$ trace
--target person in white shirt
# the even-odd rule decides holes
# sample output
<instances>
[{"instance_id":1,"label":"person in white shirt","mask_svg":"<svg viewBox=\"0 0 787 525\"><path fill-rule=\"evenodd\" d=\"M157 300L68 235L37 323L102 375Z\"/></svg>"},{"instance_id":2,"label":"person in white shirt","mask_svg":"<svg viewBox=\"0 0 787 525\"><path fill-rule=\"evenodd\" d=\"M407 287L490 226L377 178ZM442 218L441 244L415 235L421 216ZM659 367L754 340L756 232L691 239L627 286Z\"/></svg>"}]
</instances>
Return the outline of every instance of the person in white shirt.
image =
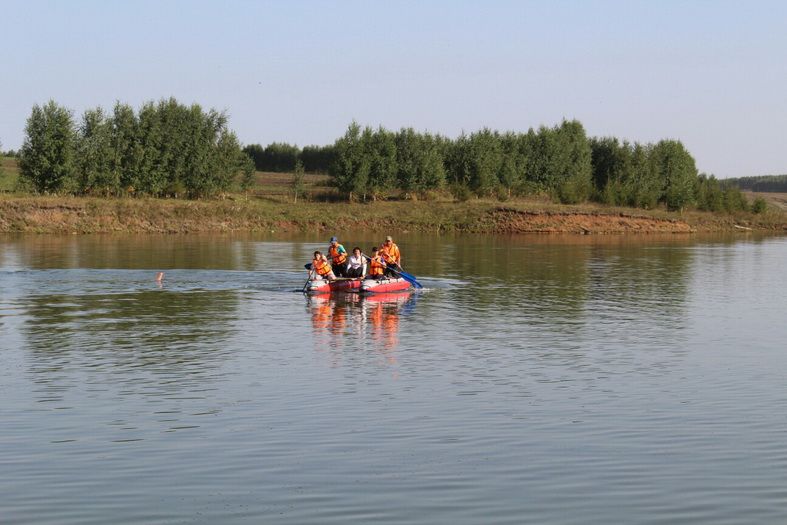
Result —
<instances>
[{"instance_id":1,"label":"person in white shirt","mask_svg":"<svg viewBox=\"0 0 787 525\"><path fill-rule=\"evenodd\" d=\"M366 259L362 254L360 247L355 247L352 251L352 255L348 258L347 271L347 277L355 277L357 278L364 277L366 273Z\"/></svg>"}]
</instances>

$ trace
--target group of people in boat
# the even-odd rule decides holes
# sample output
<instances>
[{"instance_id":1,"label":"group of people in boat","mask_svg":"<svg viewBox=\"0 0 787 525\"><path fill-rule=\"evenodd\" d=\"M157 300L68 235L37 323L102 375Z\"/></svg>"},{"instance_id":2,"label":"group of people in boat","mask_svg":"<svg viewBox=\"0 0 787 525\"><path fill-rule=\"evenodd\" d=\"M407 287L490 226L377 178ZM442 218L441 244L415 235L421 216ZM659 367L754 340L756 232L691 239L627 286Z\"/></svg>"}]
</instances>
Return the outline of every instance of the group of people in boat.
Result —
<instances>
[{"instance_id":1,"label":"group of people in boat","mask_svg":"<svg viewBox=\"0 0 787 525\"><path fill-rule=\"evenodd\" d=\"M338 238L334 236L330 240L327 256L320 251L315 250L309 276L313 273L315 279L323 279L334 280L338 278L362 278L381 279L397 275L401 268L401 253L391 236L387 236L383 244L379 247L373 247L369 256L364 254L359 247L353 248L352 254L348 254L343 245L338 242Z\"/></svg>"}]
</instances>

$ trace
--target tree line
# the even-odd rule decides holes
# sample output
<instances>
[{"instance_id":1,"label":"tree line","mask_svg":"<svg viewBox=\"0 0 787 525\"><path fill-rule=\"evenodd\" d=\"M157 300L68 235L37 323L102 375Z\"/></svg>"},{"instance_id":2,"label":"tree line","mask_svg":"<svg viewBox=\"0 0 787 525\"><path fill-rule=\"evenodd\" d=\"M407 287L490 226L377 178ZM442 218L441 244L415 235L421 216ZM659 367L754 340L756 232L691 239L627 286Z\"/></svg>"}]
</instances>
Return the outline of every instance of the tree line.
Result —
<instances>
[{"instance_id":1,"label":"tree line","mask_svg":"<svg viewBox=\"0 0 787 525\"><path fill-rule=\"evenodd\" d=\"M563 203L575 203L592 199L610 204L647 208L663 205L674 210L694 205L704 209L715 209L717 189L723 193L721 208L730 211L746 208L746 198L729 189L720 188L715 178L699 175L693 158L680 141L662 140L654 144L631 143L613 138L588 138L580 121L567 120L553 127L544 126L522 133L494 131L486 128L470 134L463 134L454 140L438 135L417 132L410 128L393 132L381 127L374 129L351 123L345 134L334 143L334 159L329 170L334 186L352 198L374 199L393 189L414 194L449 188L460 200L474 195L507 198L513 195L546 194Z\"/></svg>"},{"instance_id":2,"label":"tree line","mask_svg":"<svg viewBox=\"0 0 787 525\"><path fill-rule=\"evenodd\" d=\"M143 104L136 113L131 106L118 102L109 114L99 107L85 111L77 124L70 110L51 101L42 106L34 106L26 124L24 142L19 152L20 182L39 193L61 193L111 195L185 196L193 198L212 195L251 183L254 168L248 156L244 154L236 135L228 129L226 114L213 110L205 111L198 104L183 105L173 98Z\"/></svg>"},{"instance_id":3,"label":"tree line","mask_svg":"<svg viewBox=\"0 0 787 525\"><path fill-rule=\"evenodd\" d=\"M487 128L454 139L409 128L392 131L383 128L362 127L356 122L350 123L344 135L328 146L310 146L302 149L286 143L273 143L265 147L257 144L244 147L259 170L292 172L299 161L307 172L327 172L336 188L351 199L373 200L397 191L409 195L423 195L433 191L450 190L460 201L474 196L495 196L503 200L515 195L546 194L563 203L575 203L594 200L613 205L652 208L660 205L676 210L690 206L713 211L734 211L748 209L748 202L738 190L720 184L715 177L698 173L694 159L679 140L662 140L654 144L631 143L612 137L588 137L581 123L575 120L567 120L553 127L532 128L524 133L494 131Z\"/></svg>"},{"instance_id":4,"label":"tree line","mask_svg":"<svg viewBox=\"0 0 787 525\"><path fill-rule=\"evenodd\" d=\"M195 105L185 106L173 98L143 104L138 111L118 101L110 114L99 108L86 110L77 124L71 111L53 102L34 107L26 125L24 143L18 154L22 182L36 192L53 193L202 197L250 186L255 168L264 171L327 173L338 191L352 200L374 200L398 192L408 196L427 196L432 192L450 191L460 201L476 196L494 196L502 200L518 195L544 194L566 204L594 200L610 204L646 208L661 206L678 211L689 206L715 211L748 209L748 202L738 189L696 171L695 160L679 140L663 140L651 144L631 143L612 137L588 137L581 122L568 119L555 126L503 133L486 128L453 139L406 127L394 132L383 127L373 128L353 122L332 145L303 147L277 142L264 147L256 143L242 147L234 133L228 129L226 114Z\"/></svg>"},{"instance_id":5,"label":"tree line","mask_svg":"<svg viewBox=\"0 0 787 525\"><path fill-rule=\"evenodd\" d=\"M775 175L755 176L735 178L725 179L724 183L731 186L746 190L757 192L787 192L787 174L783 175Z\"/></svg>"},{"instance_id":6,"label":"tree line","mask_svg":"<svg viewBox=\"0 0 787 525\"><path fill-rule=\"evenodd\" d=\"M312 145L301 148L287 143L274 142L263 148L260 144L249 144L242 149L253 161L256 170L263 171L293 173L297 162L301 162L305 171L311 173L328 173L330 166L334 159L334 149L333 145L320 146Z\"/></svg>"}]
</instances>

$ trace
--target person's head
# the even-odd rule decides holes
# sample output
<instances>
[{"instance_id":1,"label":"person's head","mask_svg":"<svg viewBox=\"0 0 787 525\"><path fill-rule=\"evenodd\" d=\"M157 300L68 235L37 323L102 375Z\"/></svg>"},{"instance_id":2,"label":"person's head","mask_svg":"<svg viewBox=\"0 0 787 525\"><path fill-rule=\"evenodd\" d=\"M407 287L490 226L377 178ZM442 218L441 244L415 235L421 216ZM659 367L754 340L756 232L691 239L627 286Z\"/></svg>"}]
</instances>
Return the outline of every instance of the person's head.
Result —
<instances>
[{"instance_id":1,"label":"person's head","mask_svg":"<svg viewBox=\"0 0 787 525\"><path fill-rule=\"evenodd\" d=\"M314 257L315 259L321 257L322 255L320 251L315 251L314 253Z\"/></svg>"},{"instance_id":2,"label":"person's head","mask_svg":"<svg viewBox=\"0 0 787 525\"><path fill-rule=\"evenodd\" d=\"M393 241L391 236L387 236L385 240L385 244L388 245L392 244Z\"/></svg>"},{"instance_id":3,"label":"person's head","mask_svg":"<svg viewBox=\"0 0 787 525\"><path fill-rule=\"evenodd\" d=\"M378 248L376 246L371 249L371 251L372 255L376 255L378 251Z\"/></svg>"},{"instance_id":4,"label":"person's head","mask_svg":"<svg viewBox=\"0 0 787 525\"><path fill-rule=\"evenodd\" d=\"M361 249L358 247L354 247L352 251L353 253L356 257L361 255Z\"/></svg>"},{"instance_id":5,"label":"person's head","mask_svg":"<svg viewBox=\"0 0 787 525\"><path fill-rule=\"evenodd\" d=\"M330 242L331 244L335 244L338 243L338 238L334 236L332 238L331 236Z\"/></svg>"}]
</instances>

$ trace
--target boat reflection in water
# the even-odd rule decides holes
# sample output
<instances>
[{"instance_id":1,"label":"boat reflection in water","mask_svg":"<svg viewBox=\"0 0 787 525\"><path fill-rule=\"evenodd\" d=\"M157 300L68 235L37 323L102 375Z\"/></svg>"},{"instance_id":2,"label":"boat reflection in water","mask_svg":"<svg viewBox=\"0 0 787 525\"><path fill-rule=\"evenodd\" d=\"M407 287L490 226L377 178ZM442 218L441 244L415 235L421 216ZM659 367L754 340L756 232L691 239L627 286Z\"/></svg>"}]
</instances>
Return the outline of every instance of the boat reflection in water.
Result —
<instances>
[{"instance_id":1,"label":"boat reflection in water","mask_svg":"<svg viewBox=\"0 0 787 525\"><path fill-rule=\"evenodd\" d=\"M311 315L312 326L317 348L321 351L329 351L332 365L337 366L348 357L347 352L352 351L356 355L369 355L369 350L373 349L374 355L382 357L387 364L396 364L396 349L399 343L398 336L400 317L410 315L415 305L416 294L411 291L365 295L354 293L340 293L309 296L307 305Z\"/></svg>"}]
</instances>

